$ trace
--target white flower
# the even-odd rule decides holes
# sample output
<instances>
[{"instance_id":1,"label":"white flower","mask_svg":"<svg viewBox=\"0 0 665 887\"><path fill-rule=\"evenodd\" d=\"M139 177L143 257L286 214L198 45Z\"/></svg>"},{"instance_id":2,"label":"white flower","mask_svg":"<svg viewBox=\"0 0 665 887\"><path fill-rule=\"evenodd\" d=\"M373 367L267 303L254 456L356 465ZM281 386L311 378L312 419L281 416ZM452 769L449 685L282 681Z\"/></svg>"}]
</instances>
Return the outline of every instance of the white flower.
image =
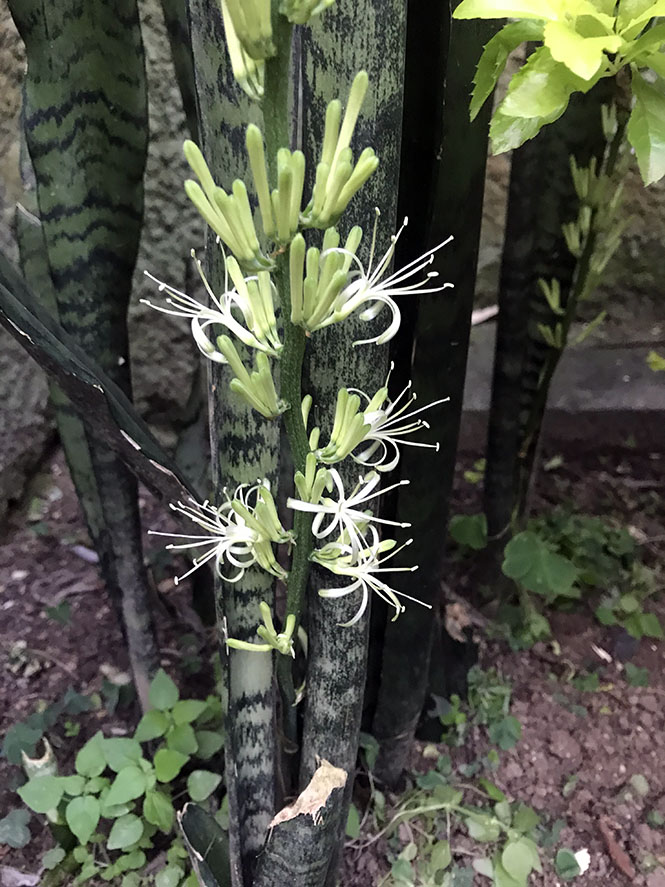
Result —
<instances>
[{"instance_id":1,"label":"white flower","mask_svg":"<svg viewBox=\"0 0 665 887\"><path fill-rule=\"evenodd\" d=\"M143 303L165 314L191 319L192 334L199 349L210 360L226 364L226 359L209 337L206 331L210 325L220 325L224 327L246 345L273 356L278 356L282 348L278 335L273 302L273 288L268 271L259 272L256 276L244 278L235 258L224 256L225 270L224 292L219 299L214 293L203 272L201 264L192 250L192 256L213 306L204 305L192 297L159 280L147 271L145 275L158 284L159 292L167 291L168 295L165 301L167 307L142 299ZM233 280L235 288L229 288L229 273ZM242 315L244 326L234 315Z\"/></svg>"},{"instance_id":2,"label":"white flower","mask_svg":"<svg viewBox=\"0 0 665 887\"><path fill-rule=\"evenodd\" d=\"M393 258L398 240L409 220L405 218L402 227L392 236L389 248L373 269L376 238L376 221L374 228L367 270L354 253L350 253L341 247L332 248L331 252L349 256L358 268L349 274L349 281L337 297L329 315L319 328L342 321L359 308L363 308L358 317L364 321L372 321L386 305L392 313L391 321L383 332L371 338L355 341L353 345L370 344L383 344L393 338L399 327L401 314L393 298L413 294L436 293L453 286L452 282L428 287L429 282L439 276L437 271L428 272L424 279L414 282L412 278L433 262L434 254L452 240L452 236L398 270L384 278ZM326 254L325 250L321 255L321 261L325 260Z\"/></svg>"},{"instance_id":3,"label":"white flower","mask_svg":"<svg viewBox=\"0 0 665 887\"><path fill-rule=\"evenodd\" d=\"M414 392L398 407L403 397L410 391L412 382L410 381L394 401L387 400L387 384L370 400L368 395L357 389L348 389L367 400L367 407L363 414L364 423L370 427L363 440L370 445L357 454L351 453L352 458L358 463L380 471L391 471L397 466L400 456L399 445L405 445L439 450L439 443L427 443L404 439L405 436L430 427L427 421L415 417L423 412L448 401L450 398L442 398L410 412L407 412L418 397Z\"/></svg>"},{"instance_id":4,"label":"white flower","mask_svg":"<svg viewBox=\"0 0 665 887\"><path fill-rule=\"evenodd\" d=\"M392 588L376 574L394 572L414 572L418 567L385 567L384 564L414 541L410 540L396 549L394 540L378 541L378 534L373 529L373 540L369 547L355 553L351 546L338 543L332 543L313 553L310 559L336 574L354 579L349 585L318 590L320 597L340 598L361 590L362 594L361 602L358 610L352 619L341 625L348 627L356 623L363 615L367 607L370 591L374 592L395 610L394 620L405 610L404 605L400 602L399 596L431 609L430 605ZM392 552L384 557L379 556L387 551Z\"/></svg>"},{"instance_id":5,"label":"white flower","mask_svg":"<svg viewBox=\"0 0 665 887\"><path fill-rule=\"evenodd\" d=\"M167 550L184 551L203 548L203 554L193 558L193 566L184 574L173 581L176 585L210 560L214 560L218 575L229 582L239 581L247 569L256 564L277 577L284 578L286 574L274 557L272 543L292 541L292 535L284 530L278 520L275 505L268 487L260 482L252 486L240 485L231 498L225 490L226 501L219 507L212 506L207 500L200 504L191 499L191 506L179 502L170 506L173 510L197 524L206 531L205 535L178 534L149 531L151 535L165 536L186 541L166 545ZM235 576L225 576L220 569L224 561L237 569Z\"/></svg>"},{"instance_id":6,"label":"white flower","mask_svg":"<svg viewBox=\"0 0 665 887\"><path fill-rule=\"evenodd\" d=\"M368 547L365 537L368 525L376 523L408 528L411 524L375 517L363 509L366 503L391 490L409 483L407 479L380 490L376 490L381 478L376 472L370 473L366 478L362 478L348 497L345 494L343 482L337 469L330 469L328 490L332 490L332 483L336 488L338 496L337 501L324 495L317 504L292 498L287 499L287 506L295 510L315 513L312 525L312 532L316 539L322 539L334 533L341 535L345 533L350 543L350 549L354 554Z\"/></svg>"}]
</instances>

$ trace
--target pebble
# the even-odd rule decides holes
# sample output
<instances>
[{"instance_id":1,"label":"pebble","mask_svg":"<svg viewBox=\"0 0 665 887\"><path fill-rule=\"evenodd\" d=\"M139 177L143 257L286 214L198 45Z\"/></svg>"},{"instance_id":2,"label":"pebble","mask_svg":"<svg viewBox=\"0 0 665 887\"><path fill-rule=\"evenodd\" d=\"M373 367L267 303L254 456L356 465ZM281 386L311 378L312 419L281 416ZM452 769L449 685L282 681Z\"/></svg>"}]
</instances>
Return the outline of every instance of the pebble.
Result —
<instances>
[{"instance_id":1,"label":"pebble","mask_svg":"<svg viewBox=\"0 0 665 887\"><path fill-rule=\"evenodd\" d=\"M575 758L579 756L581 751L580 746L576 739L569 733L564 730L554 730L550 739L550 748L553 754L558 757L564 759Z\"/></svg>"}]
</instances>

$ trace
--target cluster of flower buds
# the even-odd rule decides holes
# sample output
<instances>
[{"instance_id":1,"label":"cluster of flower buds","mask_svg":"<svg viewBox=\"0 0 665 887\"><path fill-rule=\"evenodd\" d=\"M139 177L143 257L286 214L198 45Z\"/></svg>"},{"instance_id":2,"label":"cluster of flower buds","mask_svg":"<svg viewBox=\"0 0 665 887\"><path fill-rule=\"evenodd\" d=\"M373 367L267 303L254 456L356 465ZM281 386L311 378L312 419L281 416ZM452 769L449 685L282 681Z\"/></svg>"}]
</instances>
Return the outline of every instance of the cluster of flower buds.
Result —
<instances>
[{"instance_id":1,"label":"cluster of flower buds","mask_svg":"<svg viewBox=\"0 0 665 887\"><path fill-rule=\"evenodd\" d=\"M341 103L337 100L332 101L327 108L321 155L316 172L315 183L310 201L302 214L302 224L306 227L325 229L336 223L353 197L376 169L379 161L371 147L365 148L354 165L350 143L368 86L368 75L364 70L355 76L350 92L343 121L341 117Z\"/></svg>"},{"instance_id":2,"label":"cluster of flower buds","mask_svg":"<svg viewBox=\"0 0 665 887\"><path fill-rule=\"evenodd\" d=\"M306 24L311 18L320 14L333 4L336 0L280 0L279 11L282 15L286 16L289 21L294 24L301 25Z\"/></svg>"},{"instance_id":3,"label":"cluster of flower buds","mask_svg":"<svg viewBox=\"0 0 665 887\"><path fill-rule=\"evenodd\" d=\"M285 578L286 574L275 558L272 543L293 543L292 533L283 529L278 517L273 497L266 482L260 482L252 486L239 485L231 498L225 489L225 502L217 509L208 502L186 505L180 502L171 506L172 510L192 521L205 531L205 536L165 533L149 531L152 535L168 536L182 541L169 544L166 548L178 551L203 550L202 554L194 557L192 567L182 576L175 580L176 584L193 573L206 562L214 560L217 571L226 581L235 582L241 579L248 568L256 564L268 572L280 578ZM237 570L234 576L225 576L220 568L225 561Z\"/></svg>"},{"instance_id":4,"label":"cluster of flower buds","mask_svg":"<svg viewBox=\"0 0 665 887\"><path fill-rule=\"evenodd\" d=\"M229 18L235 34L245 53L253 59L262 60L272 57L276 52L272 36L271 9L271 0L222 0L222 10Z\"/></svg>"},{"instance_id":5,"label":"cluster of flower buds","mask_svg":"<svg viewBox=\"0 0 665 887\"><path fill-rule=\"evenodd\" d=\"M260 101L264 96L265 68L264 61L253 59L245 50L237 35L228 7L226 0L221 0L222 14L227 46L233 74L236 81L247 95L254 101Z\"/></svg>"},{"instance_id":6,"label":"cluster of flower buds","mask_svg":"<svg viewBox=\"0 0 665 887\"><path fill-rule=\"evenodd\" d=\"M232 187L232 194L228 194L215 183L201 151L194 142L187 140L184 144L184 154L192 170L198 177L200 184L192 180L185 181L185 192L207 223L234 255L243 267L250 271L258 271L272 268L274 263L262 253L256 232L251 208L245 184L240 180L234 180Z\"/></svg>"},{"instance_id":7,"label":"cluster of flower buds","mask_svg":"<svg viewBox=\"0 0 665 887\"><path fill-rule=\"evenodd\" d=\"M253 124L248 127L246 135L246 146L258 200L264 232L267 238L274 240L281 244L288 244L298 230L305 173L305 156L300 150L292 152L286 148L281 148L277 155L277 188L270 192L266 170L263 136L258 128Z\"/></svg>"},{"instance_id":8,"label":"cluster of flower buds","mask_svg":"<svg viewBox=\"0 0 665 887\"><path fill-rule=\"evenodd\" d=\"M296 626L296 617L292 614L287 615L283 632L278 633L274 625L270 608L267 603L262 601L259 605L259 609L263 623L257 629L258 636L262 639L263 643L257 644L226 637L226 645L231 648L253 652L270 652L274 650L283 655L289 655L295 659L295 652L293 644L293 637Z\"/></svg>"},{"instance_id":9,"label":"cluster of flower buds","mask_svg":"<svg viewBox=\"0 0 665 887\"><path fill-rule=\"evenodd\" d=\"M223 357L225 362L229 364L234 373L234 377L231 381L229 386L231 390L242 398L266 418L273 419L277 417L287 409L288 405L279 399L276 391L269 361L264 352L260 351L255 353L255 369L251 373L247 370L232 341L228 336L222 335L217 338L217 346Z\"/></svg>"}]
</instances>

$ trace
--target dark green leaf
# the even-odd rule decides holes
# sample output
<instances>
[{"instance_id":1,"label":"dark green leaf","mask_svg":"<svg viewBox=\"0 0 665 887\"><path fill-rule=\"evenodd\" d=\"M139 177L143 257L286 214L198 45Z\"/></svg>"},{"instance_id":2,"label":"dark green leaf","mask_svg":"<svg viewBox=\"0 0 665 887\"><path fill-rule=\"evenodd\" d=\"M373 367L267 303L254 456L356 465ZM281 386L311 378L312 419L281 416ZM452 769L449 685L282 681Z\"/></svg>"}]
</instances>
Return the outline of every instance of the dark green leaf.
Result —
<instances>
[{"instance_id":1,"label":"dark green leaf","mask_svg":"<svg viewBox=\"0 0 665 887\"><path fill-rule=\"evenodd\" d=\"M195 736L198 746L197 756L206 761L222 748L223 744L223 737L221 733L205 730L196 730Z\"/></svg>"},{"instance_id":2,"label":"dark green leaf","mask_svg":"<svg viewBox=\"0 0 665 887\"><path fill-rule=\"evenodd\" d=\"M489 725L488 732L491 743L498 745L503 750L508 750L516 745L521 737L521 724L514 716L508 715L500 720Z\"/></svg>"},{"instance_id":3,"label":"dark green leaf","mask_svg":"<svg viewBox=\"0 0 665 887\"><path fill-rule=\"evenodd\" d=\"M182 724L175 727L168 732L166 736L166 741L168 748L176 750L185 755L191 755L197 752L198 747L194 730L190 724Z\"/></svg>"},{"instance_id":4,"label":"dark green leaf","mask_svg":"<svg viewBox=\"0 0 665 887\"><path fill-rule=\"evenodd\" d=\"M352 803L349 808L345 832L347 838L353 840L359 837L360 831L360 816L357 807Z\"/></svg>"},{"instance_id":5,"label":"dark green leaf","mask_svg":"<svg viewBox=\"0 0 665 887\"><path fill-rule=\"evenodd\" d=\"M20 722L10 726L5 735L2 748L2 754L11 763L20 766L22 762L22 752L25 752L30 757L34 756L37 744L43 735L43 729Z\"/></svg>"},{"instance_id":6,"label":"dark green leaf","mask_svg":"<svg viewBox=\"0 0 665 887\"><path fill-rule=\"evenodd\" d=\"M571 880L581 874L581 869L572 851L566 848L561 848L557 853L555 859L555 869L558 876L563 880Z\"/></svg>"},{"instance_id":7,"label":"dark green leaf","mask_svg":"<svg viewBox=\"0 0 665 887\"><path fill-rule=\"evenodd\" d=\"M475 515L456 515L451 518L449 528L450 535L458 544L466 546L474 550L480 550L486 547L487 543L487 522L484 514L477 514Z\"/></svg>"},{"instance_id":8,"label":"dark green leaf","mask_svg":"<svg viewBox=\"0 0 665 887\"><path fill-rule=\"evenodd\" d=\"M231 887L231 876L228 843L228 838L212 817L196 804L188 803L177 817L193 867L203 887Z\"/></svg>"},{"instance_id":9,"label":"dark green leaf","mask_svg":"<svg viewBox=\"0 0 665 887\"><path fill-rule=\"evenodd\" d=\"M31 835L27 826L31 818L30 811L23 809L14 809L7 814L4 818L0 819L0 845L6 845L15 849L19 849L27 845L31 839Z\"/></svg>"},{"instance_id":10,"label":"dark green leaf","mask_svg":"<svg viewBox=\"0 0 665 887\"><path fill-rule=\"evenodd\" d=\"M625 672L626 680L631 686L638 687L645 687L649 686L649 673L647 668L640 668L636 666L631 662L627 662L625 666Z\"/></svg>"}]
</instances>

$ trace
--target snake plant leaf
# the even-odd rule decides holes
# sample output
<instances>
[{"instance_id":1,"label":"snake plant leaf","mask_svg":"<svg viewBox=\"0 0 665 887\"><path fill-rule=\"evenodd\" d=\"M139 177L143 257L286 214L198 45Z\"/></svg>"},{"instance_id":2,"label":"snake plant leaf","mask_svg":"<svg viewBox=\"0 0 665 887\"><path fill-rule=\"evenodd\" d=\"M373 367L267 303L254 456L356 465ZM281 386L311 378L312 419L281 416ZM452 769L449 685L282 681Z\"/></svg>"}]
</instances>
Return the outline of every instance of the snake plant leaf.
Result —
<instances>
[{"instance_id":1,"label":"snake plant leaf","mask_svg":"<svg viewBox=\"0 0 665 887\"><path fill-rule=\"evenodd\" d=\"M178 822L195 872L201 884L205 887L231 887L231 875L228 842L227 836L212 816L195 803L188 803L178 815Z\"/></svg>"},{"instance_id":2,"label":"snake plant leaf","mask_svg":"<svg viewBox=\"0 0 665 887\"><path fill-rule=\"evenodd\" d=\"M97 437L116 452L147 487L164 500L171 501L195 495L194 491L165 450L161 447L124 393L74 341L39 302L18 272L4 255L0 252L0 322L58 384L80 415L84 416Z\"/></svg>"}]
</instances>

